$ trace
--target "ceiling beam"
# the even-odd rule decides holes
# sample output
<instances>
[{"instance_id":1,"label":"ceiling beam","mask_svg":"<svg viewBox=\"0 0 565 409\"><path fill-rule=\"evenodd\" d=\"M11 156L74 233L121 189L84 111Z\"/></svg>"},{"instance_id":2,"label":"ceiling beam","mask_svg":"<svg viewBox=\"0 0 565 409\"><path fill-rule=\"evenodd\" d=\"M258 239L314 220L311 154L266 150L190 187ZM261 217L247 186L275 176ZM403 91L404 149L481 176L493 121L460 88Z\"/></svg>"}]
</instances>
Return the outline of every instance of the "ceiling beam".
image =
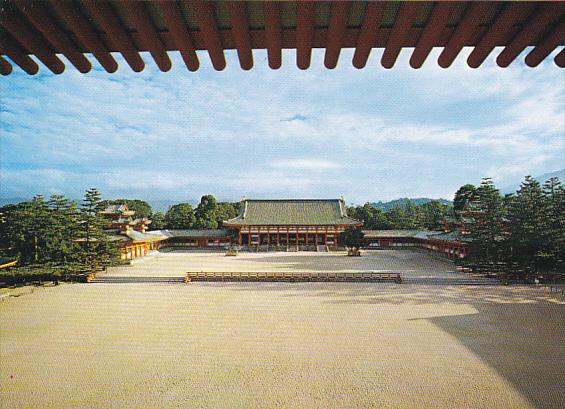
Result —
<instances>
[{"instance_id":1,"label":"ceiling beam","mask_svg":"<svg viewBox=\"0 0 565 409\"><path fill-rule=\"evenodd\" d=\"M366 7L363 22L359 34L352 62L354 67L360 69L364 68L375 42L376 35L379 29L385 6L385 2L369 2Z\"/></svg>"},{"instance_id":2,"label":"ceiling beam","mask_svg":"<svg viewBox=\"0 0 565 409\"><path fill-rule=\"evenodd\" d=\"M150 16L143 2L131 1L120 1L120 5L129 19L133 22L144 43L159 68L162 72L166 72L170 70L172 66L171 62L154 26Z\"/></svg>"},{"instance_id":3,"label":"ceiling beam","mask_svg":"<svg viewBox=\"0 0 565 409\"><path fill-rule=\"evenodd\" d=\"M350 11L350 1L345 2L333 2L331 5L331 15L328 30L327 42L324 63L325 67L329 69L334 69L337 65L342 45L342 41L346 30Z\"/></svg>"},{"instance_id":4,"label":"ceiling beam","mask_svg":"<svg viewBox=\"0 0 565 409\"><path fill-rule=\"evenodd\" d=\"M178 49L185 64L190 71L197 71L199 67L199 61L195 51L194 45L189 33L187 25L183 18L182 11L179 5L176 1L161 1L156 3L160 9L166 21L168 27L173 37L175 44Z\"/></svg>"},{"instance_id":5,"label":"ceiling beam","mask_svg":"<svg viewBox=\"0 0 565 409\"><path fill-rule=\"evenodd\" d=\"M448 68L453 62L482 19L493 5L493 4L487 1L478 1L469 5L468 6L467 10L459 23L451 37L438 58L438 64L443 68Z\"/></svg>"},{"instance_id":6,"label":"ceiling beam","mask_svg":"<svg viewBox=\"0 0 565 409\"><path fill-rule=\"evenodd\" d=\"M69 27L84 47L91 52L107 72L112 73L116 71L118 67L117 63L106 48L97 35L89 22L78 7L76 3L62 0L57 0L50 3L59 16Z\"/></svg>"},{"instance_id":7,"label":"ceiling beam","mask_svg":"<svg viewBox=\"0 0 565 409\"><path fill-rule=\"evenodd\" d=\"M86 73L90 71L92 67L90 62L80 51L51 15L44 3L40 2L27 2L20 0L13 2L33 25L46 39L68 59L79 72Z\"/></svg>"},{"instance_id":8,"label":"ceiling beam","mask_svg":"<svg viewBox=\"0 0 565 409\"><path fill-rule=\"evenodd\" d=\"M440 37L453 10L453 3L446 2L434 3L432 12L425 25L422 33L418 41L410 59L410 66L416 69L421 67L425 61L432 49L437 44Z\"/></svg>"},{"instance_id":9,"label":"ceiling beam","mask_svg":"<svg viewBox=\"0 0 565 409\"><path fill-rule=\"evenodd\" d=\"M524 49L543 34L549 24L559 19L565 10L565 4L561 3L545 3L539 5L537 9L524 24L521 30L504 49L497 57L497 64L501 67L506 67L512 63Z\"/></svg>"},{"instance_id":10,"label":"ceiling beam","mask_svg":"<svg viewBox=\"0 0 565 409\"><path fill-rule=\"evenodd\" d=\"M401 3L391 32L381 59L381 65L385 68L389 69L393 67L400 52L402 47L403 47L410 28L411 28L416 16L419 5L415 3Z\"/></svg>"},{"instance_id":11,"label":"ceiling beam","mask_svg":"<svg viewBox=\"0 0 565 409\"><path fill-rule=\"evenodd\" d=\"M0 25L14 37L25 48L31 53L35 55L49 70L56 74L61 74L65 69L65 65L56 55L52 48L36 30L30 25L28 21L21 16L21 14L11 7L4 6L2 15L0 19Z\"/></svg>"},{"instance_id":12,"label":"ceiling beam","mask_svg":"<svg viewBox=\"0 0 565 409\"><path fill-rule=\"evenodd\" d=\"M199 29L201 34L204 39L205 46L208 51L213 67L219 71L224 69L226 65L222 42L215 18L215 12L212 4L208 1L194 0L189 3L195 12L198 20Z\"/></svg>"},{"instance_id":13,"label":"ceiling beam","mask_svg":"<svg viewBox=\"0 0 565 409\"><path fill-rule=\"evenodd\" d=\"M145 68L145 64L140 55L136 47L113 10L111 6L107 1L95 0L84 0L84 5L94 19L105 31L109 37L133 71L140 72Z\"/></svg>"},{"instance_id":14,"label":"ceiling beam","mask_svg":"<svg viewBox=\"0 0 565 409\"><path fill-rule=\"evenodd\" d=\"M30 75L34 75L39 71L39 67L37 63L29 57L26 51L14 40L13 40L9 34L0 31L0 53L7 56L17 65L25 72Z\"/></svg>"},{"instance_id":15,"label":"ceiling beam","mask_svg":"<svg viewBox=\"0 0 565 409\"><path fill-rule=\"evenodd\" d=\"M468 65L473 68L478 68L485 60L495 47L499 44L503 43L506 38L511 32L515 24L522 20L532 12L534 8L534 3L528 2L526 3L514 2L506 5L474 48L467 60Z\"/></svg>"},{"instance_id":16,"label":"ceiling beam","mask_svg":"<svg viewBox=\"0 0 565 409\"><path fill-rule=\"evenodd\" d=\"M303 70L307 69L310 65L314 27L313 23L316 3L311 1L302 1L297 3L296 16L296 44L297 66Z\"/></svg>"},{"instance_id":17,"label":"ceiling beam","mask_svg":"<svg viewBox=\"0 0 565 409\"><path fill-rule=\"evenodd\" d=\"M1 56L0 57L0 74L5 76L10 74L12 72L13 68L11 64L5 59Z\"/></svg>"},{"instance_id":18,"label":"ceiling beam","mask_svg":"<svg viewBox=\"0 0 565 409\"><path fill-rule=\"evenodd\" d=\"M250 70L253 66L253 58L250 39L249 26L246 3L242 1L231 1L227 3L232 25L231 29L235 42L238 56L241 68L245 70Z\"/></svg>"},{"instance_id":19,"label":"ceiling beam","mask_svg":"<svg viewBox=\"0 0 565 409\"><path fill-rule=\"evenodd\" d=\"M532 51L526 56L525 61L528 66L533 67L538 66L557 46L565 44L565 20L563 17L560 22L542 41L538 43Z\"/></svg>"},{"instance_id":20,"label":"ceiling beam","mask_svg":"<svg viewBox=\"0 0 565 409\"><path fill-rule=\"evenodd\" d=\"M274 2L264 2L263 7L266 45L268 56L268 64L271 69L276 69L280 68L282 64L281 28L280 7L280 3L272 1Z\"/></svg>"}]
</instances>

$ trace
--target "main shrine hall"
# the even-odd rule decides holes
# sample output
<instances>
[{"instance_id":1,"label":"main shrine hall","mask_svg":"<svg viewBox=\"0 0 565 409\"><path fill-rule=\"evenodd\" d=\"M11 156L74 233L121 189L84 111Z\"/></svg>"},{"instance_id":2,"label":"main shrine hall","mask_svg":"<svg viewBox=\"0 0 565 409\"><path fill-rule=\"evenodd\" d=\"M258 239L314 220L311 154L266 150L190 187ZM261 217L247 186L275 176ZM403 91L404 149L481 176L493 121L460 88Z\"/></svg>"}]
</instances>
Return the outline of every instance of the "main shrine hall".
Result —
<instances>
[{"instance_id":1,"label":"main shrine hall","mask_svg":"<svg viewBox=\"0 0 565 409\"><path fill-rule=\"evenodd\" d=\"M362 226L362 222L347 216L344 198L335 199L259 200L243 199L240 206L240 215L223 223L224 227L231 228L237 231L237 238L239 246L267 246L267 248L279 248L309 250L319 250L320 246L326 249L331 248L336 248L338 244L338 234L348 228Z\"/></svg>"}]
</instances>

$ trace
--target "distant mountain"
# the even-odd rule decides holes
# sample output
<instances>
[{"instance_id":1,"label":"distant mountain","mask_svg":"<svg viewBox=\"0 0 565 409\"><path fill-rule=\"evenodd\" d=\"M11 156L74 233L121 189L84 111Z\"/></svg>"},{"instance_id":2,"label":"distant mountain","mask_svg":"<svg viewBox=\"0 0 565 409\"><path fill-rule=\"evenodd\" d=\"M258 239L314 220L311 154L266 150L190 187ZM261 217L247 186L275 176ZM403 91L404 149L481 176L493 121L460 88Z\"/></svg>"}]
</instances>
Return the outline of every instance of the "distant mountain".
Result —
<instances>
[{"instance_id":1,"label":"distant mountain","mask_svg":"<svg viewBox=\"0 0 565 409\"><path fill-rule=\"evenodd\" d=\"M448 200L444 199L419 198L412 199L410 198L401 198L386 202L382 202L382 201L370 203L374 207L382 209L383 211L387 211L395 207L403 206L409 201L416 205L421 205L433 201L437 201L443 204L452 204L452 202Z\"/></svg>"},{"instance_id":2,"label":"distant mountain","mask_svg":"<svg viewBox=\"0 0 565 409\"><path fill-rule=\"evenodd\" d=\"M31 198L15 197L11 198L0 198L0 207L2 207L9 204L15 204L31 200Z\"/></svg>"},{"instance_id":3,"label":"distant mountain","mask_svg":"<svg viewBox=\"0 0 565 409\"><path fill-rule=\"evenodd\" d=\"M537 181L543 185L547 180L553 177L557 177L563 183L565 183L565 169L547 173L534 177ZM520 182L512 185L508 185L499 189L502 194L509 194L514 193L518 190L523 179Z\"/></svg>"}]
</instances>

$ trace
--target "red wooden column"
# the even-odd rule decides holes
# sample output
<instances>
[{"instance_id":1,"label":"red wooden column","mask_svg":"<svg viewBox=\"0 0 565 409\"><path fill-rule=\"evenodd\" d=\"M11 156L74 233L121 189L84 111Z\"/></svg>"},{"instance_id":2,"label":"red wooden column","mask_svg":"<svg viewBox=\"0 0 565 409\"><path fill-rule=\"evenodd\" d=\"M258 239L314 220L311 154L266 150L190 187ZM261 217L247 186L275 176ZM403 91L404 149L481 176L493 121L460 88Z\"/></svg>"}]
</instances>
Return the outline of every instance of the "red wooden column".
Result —
<instances>
[{"instance_id":1,"label":"red wooden column","mask_svg":"<svg viewBox=\"0 0 565 409\"><path fill-rule=\"evenodd\" d=\"M298 250L299 243L299 239L298 226L295 226L296 232L296 244Z\"/></svg>"},{"instance_id":2,"label":"red wooden column","mask_svg":"<svg viewBox=\"0 0 565 409\"><path fill-rule=\"evenodd\" d=\"M257 226L258 232L258 246L260 246L261 242L261 233L260 226Z\"/></svg>"},{"instance_id":3,"label":"red wooden column","mask_svg":"<svg viewBox=\"0 0 565 409\"><path fill-rule=\"evenodd\" d=\"M267 227L267 245L269 248L270 244L270 227Z\"/></svg>"},{"instance_id":4,"label":"red wooden column","mask_svg":"<svg viewBox=\"0 0 565 409\"><path fill-rule=\"evenodd\" d=\"M315 242L316 248L317 250L318 242L318 226L315 226Z\"/></svg>"},{"instance_id":5,"label":"red wooden column","mask_svg":"<svg viewBox=\"0 0 565 409\"><path fill-rule=\"evenodd\" d=\"M337 241L338 229L336 225L334 228L334 240L333 238L334 245L334 249L338 250L337 249Z\"/></svg>"},{"instance_id":6,"label":"red wooden column","mask_svg":"<svg viewBox=\"0 0 565 409\"><path fill-rule=\"evenodd\" d=\"M277 247L281 246L280 245L280 226L277 226Z\"/></svg>"},{"instance_id":7,"label":"red wooden column","mask_svg":"<svg viewBox=\"0 0 565 409\"><path fill-rule=\"evenodd\" d=\"M305 245L308 246L309 230L309 226L307 226L306 229L305 241Z\"/></svg>"},{"instance_id":8,"label":"red wooden column","mask_svg":"<svg viewBox=\"0 0 565 409\"><path fill-rule=\"evenodd\" d=\"M328 229L329 228L325 227L324 243L325 246L327 246L327 237Z\"/></svg>"},{"instance_id":9,"label":"red wooden column","mask_svg":"<svg viewBox=\"0 0 565 409\"><path fill-rule=\"evenodd\" d=\"M242 238L241 227L238 231L238 243L240 247L242 244Z\"/></svg>"},{"instance_id":10,"label":"red wooden column","mask_svg":"<svg viewBox=\"0 0 565 409\"><path fill-rule=\"evenodd\" d=\"M289 246L289 226L287 226L286 239L286 245L288 249Z\"/></svg>"}]
</instances>

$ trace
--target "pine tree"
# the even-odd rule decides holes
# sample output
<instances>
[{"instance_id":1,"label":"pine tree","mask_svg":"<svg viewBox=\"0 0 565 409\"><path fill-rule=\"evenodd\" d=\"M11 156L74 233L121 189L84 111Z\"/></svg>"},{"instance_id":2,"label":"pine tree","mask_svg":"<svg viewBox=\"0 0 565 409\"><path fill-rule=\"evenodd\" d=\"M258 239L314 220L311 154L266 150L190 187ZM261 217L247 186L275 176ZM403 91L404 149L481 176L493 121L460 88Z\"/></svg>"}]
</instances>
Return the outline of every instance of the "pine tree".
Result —
<instances>
[{"instance_id":1,"label":"pine tree","mask_svg":"<svg viewBox=\"0 0 565 409\"><path fill-rule=\"evenodd\" d=\"M76 258L76 242L78 231L78 220L79 214L75 203L61 195L52 195L48 202L48 206L51 212L51 227L49 231L46 244L51 260L60 263L66 263L75 258Z\"/></svg>"},{"instance_id":2,"label":"pine tree","mask_svg":"<svg viewBox=\"0 0 565 409\"><path fill-rule=\"evenodd\" d=\"M214 229L218 227L216 216L217 202L214 196L210 195L203 195L199 204L195 210L195 227L203 229Z\"/></svg>"},{"instance_id":3,"label":"pine tree","mask_svg":"<svg viewBox=\"0 0 565 409\"><path fill-rule=\"evenodd\" d=\"M484 178L481 184L477 189L474 199L467 204L463 212L463 216L468 222L467 227L473 239L471 247L471 254L474 259L480 262L489 262L498 261L502 259L505 252L505 243L507 236L505 226L505 210L502 197L494 185L491 178Z\"/></svg>"},{"instance_id":4,"label":"pine tree","mask_svg":"<svg viewBox=\"0 0 565 409\"><path fill-rule=\"evenodd\" d=\"M550 267L556 271L565 271L565 186L560 182L558 178L554 177L545 182L543 189L546 200L548 219L547 234L548 246L547 250L550 255Z\"/></svg>"},{"instance_id":5,"label":"pine tree","mask_svg":"<svg viewBox=\"0 0 565 409\"><path fill-rule=\"evenodd\" d=\"M512 248L512 258L523 267L528 268L534 271L547 266L550 258L549 250L550 244L548 210L546 198L539 182L527 175L518 192L509 199L508 214L510 233L510 244Z\"/></svg>"},{"instance_id":6,"label":"pine tree","mask_svg":"<svg viewBox=\"0 0 565 409\"><path fill-rule=\"evenodd\" d=\"M101 193L95 188L91 188L85 194L80 211L81 213L82 233L83 235L82 240L83 244L81 260L92 268L104 265L117 256L117 248L110 242L108 236L102 231L106 220L99 214L104 208L104 204L101 199Z\"/></svg>"}]
</instances>

